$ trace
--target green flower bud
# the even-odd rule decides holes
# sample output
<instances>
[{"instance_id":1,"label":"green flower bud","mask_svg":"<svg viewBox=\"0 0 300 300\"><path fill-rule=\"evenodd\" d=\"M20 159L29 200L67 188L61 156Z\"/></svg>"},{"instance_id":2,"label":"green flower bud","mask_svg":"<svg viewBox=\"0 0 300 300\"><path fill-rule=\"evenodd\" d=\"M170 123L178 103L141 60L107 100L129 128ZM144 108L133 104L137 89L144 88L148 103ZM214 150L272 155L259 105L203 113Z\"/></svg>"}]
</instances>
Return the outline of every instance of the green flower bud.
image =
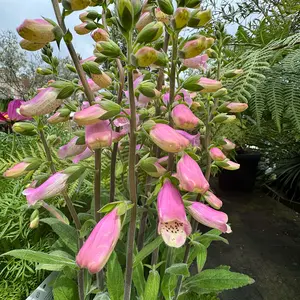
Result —
<instances>
[{"instance_id":1,"label":"green flower bud","mask_svg":"<svg viewBox=\"0 0 300 300\"><path fill-rule=\"evenodd\" d=\"M160 66L166 66L168 64L169 60L168 55L167 57L166 53L162 52L157 52L157 58L155 62L154 63L155 65Z\"/></svg>"},{"instance_id":2,"label":"green flower bud","mask_svg":"<svg viewBox=\"0 0 300 300\"><path fill-rule=\"evenodd\" d=\"M146 81L144 81L138 85L137 90L142 94L147 97L152 98L156 96L155 90L156 86L156 84L148 80Z\"/></svg>"},{"instance_id":3,"label":"green flower bud","mask_svg":"<svg viewBox=\"0 0 300 300\"><path fill-rule=\"evenodd\" d=\"M217 58L218 56L215 50L214 50L210 48L206 50L206 54L207 54L209 58Z\"/></svg>"},{"instance_id":4,"label":"green flower bud","mask_svg":"<svg viewBox=\"0 0 300 300\"><path fill-rule=\"evenodd\" d=\"M241 69L235 69L237 70L232 70L225 73L222 75L226 78L232 78L236 76L242 75L243 74L243 70Z\"/></svg>"},{"instance_id":5,"label":"green flower bud","mask_svg":"<svg viewBox=\"0 0 300 300\"><path fill-rule=\"evenodd\" d=\"M38 209L35 209L31 215L30 218L30 223L29 227L32 229L34 229L38 227L39 223L39 213Z\"/></svg>"},{"instance_id":6,"label":"green flower bud","mask_svg":"<svg viewBox=\"0 0 300 300\"><path fill-rule=\"evenodd\" d=\"M189 8L196 8L200 6L201 1L197 0L186 0L185 2L185 6Z\"/></svg>"},{"instance_id":7,"label":"green flower bud","mask_svg":"<svg viewBox=\"0 0 300 300\"><path fill-rule=\"evenodd\" d=\"M162 35L164 26L162 22L151 22L142 29L138 35L136 41L139 43L149 43L155 41Z\"/></svg>"},{"instance_id":8,"label":"green flower bud","mask_svg":"<svg viewBox=\"0 0 300 300\"><path fill-rule=\"evenodd\" d=\"M53 71L52 70L48 68L44 69L40 68L37 68L36 72L41 75L49 75L53 74Z\"/></svg>"},{"instance_id":9,"label":"green flower bud","mask_svg":"<svg viewBox=\"0 0 300 300\"><path fill-rule=\"evenodd\" d=\"M189 91L200 91L204 88L199 84L199 81L201 77L201 75L193 75L195 76L191 76L183 82L182 87L183 85L183 88Z\"/></svg>"},{"instance_id":10,"label":"green flower bud","mask_svg":"<svg viewBox=\"0 0 300 300\"><path fill-rule=\"evenodd\" d=\"M122 53L121 49L120 48L116 43L111 40L107 40L109 41L101 41L96 44L96 47L99 53L106 56L113 58L115 58L119 57Z\"/></svg>"},{"instance_id":11,"label":"green flower bud","mask_svg":"<svg viewBox=\"0 0 300 300\"><path fill-rule=\"evenodd\" d=\"M151 120L149 120L143 123L143 127L148 133L152 128L152 127L156 125L155 121Z\"/></svg>"},{"instance_id":12,"label":"green flower bud","mask_svg":"<svg viewBox=\"0 0 300 300\"><path fill-rule=\"evenodd\" d=\"M168 15L172 15L174 11L174 8L171 0L158 0L157 2L159 7L163 13L167 14Z\"/></svg>"},{"instance_id":13,"label":"green flower bud","mask_svg":"<svg viewBox=\"0 0 300 300\"><path fill-rule=\"evenodd\" d=\"M180 7L176 9L174 16L172 20L172 24L174 29L177 30L179 30L183 28L187 25L188 22L190 17L190 13L188 9L184 7Z\"/></svg>"},{"instance_id":14,"label":"green flower bud","mask_svg":"<svg viewBox=\"0 0 300 300\"><path fill-rule=\"evenodd\" d=\"M214 93L213 94L212 96L215 98L219 98L224 96L228 94L228 92L226 88L222 88L220 89Z\"/></svg>"},{"instance_id":15,"label":"green flower bud","mask_svg":"<svg viewBox=\"0 0 300 300\"><path fill-rule=\"evenodd\" d=\"M29 136L36 135L35 127L32 123L26 122L17 122L12 126L13 131L20 134Z\"/></svg>"},{"instance_id":16,"label":"green flower bud","mask_svg":"<svg viewBox=\"0 0 300 300\"><path fill-rule=\"evenodd\" d=\"M100 103L101 108L106 111L108 111L99 118L102 120L106 120L111 118L121 113L121 109L120 105L110 100L102 100Z\"/></svg>"},{"instance_id":17,"label":"green flower bud","mask_svg":"<svg viewBox=\"0 0 300 300\"><path fill-rule=\"evenodd\" d=\"M191 17L189 20L188 25L190 27L196 28L204 26L210 21L212 17L211 10L207 10L203 11L199 10L196 10L192 12Z\"/></svg>"}]
</instances>

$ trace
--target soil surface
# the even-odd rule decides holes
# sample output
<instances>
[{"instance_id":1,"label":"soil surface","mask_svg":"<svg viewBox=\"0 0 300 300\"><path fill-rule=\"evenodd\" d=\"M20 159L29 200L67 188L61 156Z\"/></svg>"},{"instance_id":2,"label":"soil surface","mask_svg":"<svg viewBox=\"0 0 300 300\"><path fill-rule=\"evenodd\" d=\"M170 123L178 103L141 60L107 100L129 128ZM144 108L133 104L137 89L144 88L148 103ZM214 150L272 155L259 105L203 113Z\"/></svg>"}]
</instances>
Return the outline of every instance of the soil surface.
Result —
<instances>
[{"instance_id":1,"label":"soil surface","mask_svg":"<svg viewBox=\"0 0 300 300\"><path fill-rule=\"evenodd\" d=\"M213 242L210 247L208 253L208 258L205 268L210 268L222 265L231 265L231 270L247 274L257 281L252 285L240 289L224 292L219 296L223 300L296 300L300 299L300 214L294 211L281 203L274 200L261 192L255 192L252 194L230 194L222 192L215 193L223 200L223 206L222 210L229 215L229 219L233 232L225 236L229 240L229 245L218 242Z\"/></svg>"}]
</instances>

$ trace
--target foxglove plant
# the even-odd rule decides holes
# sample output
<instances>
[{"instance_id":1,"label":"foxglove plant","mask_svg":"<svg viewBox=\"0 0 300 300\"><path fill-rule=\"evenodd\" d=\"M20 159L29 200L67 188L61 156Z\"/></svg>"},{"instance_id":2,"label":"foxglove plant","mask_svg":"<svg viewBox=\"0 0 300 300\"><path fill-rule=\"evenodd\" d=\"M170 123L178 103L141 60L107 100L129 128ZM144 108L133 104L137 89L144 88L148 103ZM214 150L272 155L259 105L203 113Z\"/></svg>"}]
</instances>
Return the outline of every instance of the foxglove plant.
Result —
<instances>
[{"instance_id":1,"label":"foxglove plant","mask_svg":"<svg viewBox=\"0 0 300 300\"><path fill-rule=\"evenodd\" d=\"M43 145L47 161L37 163L27 158L4 173L5 178L24 176L34 181L24 192L30 207L35 209L30 225L32 229L40 225L37 209L45 208L55 217L43 220L60 236L59 251L47 254L24 250L13 250L6 254L38 261L40 268L61 272L54 285L54 299L60 299L59 293L68 291L70 299L157 299L195 299L206 293L216 297L222 290L240 287L253 282L248 276L220 268L190 274L189 269L194 260L206 257L207 245L222 233L231 233L227 215L219 210L223 203L210 189L209 180L212 173L220 169L235 170L240 166L226 157L235 146L229 139L214 140L215 132L236 118L234 113L240 113L247 108L246 104L231 102L226 88L222 83L222 69L224 48L229 41L222 24L211 24L211 11L199 9L199 1L177 1L177 8L171 0L144 1L134 0L101 1L95 0L62 0L51 0L56 19L26 20L17 29L22 39L20 46L32 52L43 48L43 59L52 67L38 70L43 75L57 75L51 61L44 56L50 55L46 44L55 41L59 45L63 38L74 64L65 66L78 76L73 81L53 80L31 100L21 104L20 113L25 117L34 119L16 124L15 132L29 135L38 134ZM82 179L92 171L93 175L93 199L91 207L83 217L77 213L68 193L68 187L71 182ZM74 11L86 9L89 5L94 8L80 13L80 23L73 28L78 35L90 34L92 43L96 42L94 53L80 62L72 43L73 36L65 23L68 15ZM44 127L70 121L73 137L68 143L58 148L50 143L45 134ZM63 197L75 227L59 212L50 210L47 202L59 194ZM113 40L112 27L117 28L125 38L126 51ZM39 168L49 168L48 177L39 181ZM213 229L207 233L198 232L198 222ZM187 36L188 28L201 29L201 34ZM65 169L57 171L57 158L69 166ZM102 193L102 187L109 182L109 200ZM197 71L186 79L186 68ZM204 279L208 286L198 288L198 283ZM102 162L111 169L102 173ZM115 177L124 179L121 186ZM149 273L143 266L150 267Z\"/></svg>"}]
</instances>

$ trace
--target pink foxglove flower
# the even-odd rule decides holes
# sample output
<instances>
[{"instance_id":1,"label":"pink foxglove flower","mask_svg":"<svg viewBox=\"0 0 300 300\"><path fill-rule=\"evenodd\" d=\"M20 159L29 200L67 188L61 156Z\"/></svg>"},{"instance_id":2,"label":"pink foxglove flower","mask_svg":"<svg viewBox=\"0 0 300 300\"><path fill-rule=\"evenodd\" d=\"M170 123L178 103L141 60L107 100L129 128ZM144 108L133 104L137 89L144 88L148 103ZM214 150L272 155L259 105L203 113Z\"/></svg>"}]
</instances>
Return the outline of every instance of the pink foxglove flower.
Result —
<instances>
[{"instance_id":1,"label":"pink foxglove flower","mask_svg":"<svg viewBox=\"0 0 300 300\"><path fill-rule=\"evenodd\" d=\"M102 108L101 108L99 104L95 104L93 105L88 107L82 110L75 113L74 116L74 121L79 125L90 125L98 123L100 117L107 113L107 111Z\"/></svg>"},{"instance_id":2,"label":"pink foxglove flower","mask_svg":"<svg viewBox=\"0 0 300 300\"><path fill-rule=\"evenodd\" d=\"M184 205L181 196L179 192L172 184L169 180L166 180L163 185L163 186L158 195L158 201L157 205L159 220L158 228L158 232L162 237L165 242L168 246L179 248L186 242L186 237L190 235L191 231L191 226L186 216Z\"/></svg>"},{"instance_id":3,"label":"pink foxglove flower","mask_svg":"<svg viewBox=\"0 0 300 300\"><path fill-rule=\"evenodd\" d=\"M76 263L82 268L87 268L89 272L93 274L98 272L104 267L108 260L119 238L121 229L121 222L120 217L117 212L117 208L113 210L100 220L93 230L84 244L77 255L76 259Z\"/></svg>"},{"instance_id":4,"label":"pink foxglove flower","mask_svg":"<svg viewBox=\"0 0 300 300\"><path fill-rule=\"evenodd\" d=\"M34 205L37 201L42 200L43 200L59 195L66 188L67 184L67 179L69 178L70 174L66 174L61 172L57 172L48 178L46 181L36 188L28 188L23 191L23 194L26 195L26 198L29 205Z\"/></svg>"},{"instance_id":5,"label":"pink foxglove flower","mask_svg":"<svg viewBox=\"0 0 300 300\"><path fill-rule=\"evenodd\" d=\"M8 109L7 112L8 116L11 121L19 121L31 119L32 118L29 118L25 117L18 113L18 109L19 109L21 105L25 103L25 101L17 99L10 101L8 105Z\"/></svg>"},{"instance_id":6,"label":"pink foxglove flower","mask_svg":"<svg viewBox=\"0 0 300 300\"><path fill-rule=\"evenodd\" d=\"M15 165L6 171L3 175L4 177L11 178L16 178L21 176L27 173L29 171L26 171L27 168L30 164L31 163L22 162L15 164Z\"/></svg>"},{"instance_id":7,"label":"pink foxglove flower","mask_svg":"<svg viewBox=\"0 0 300 300\"><path fill-rule=\"evenodd\" d=\"M236 145L232 142L229 140L225 138L224 137L224 142L227 144L222 145L222 149L227 150L225 151L229 151L235 149Z\"/></svg>"},{"instance_id":8,"label":"pink foxglove flower","mask_svg":"<svg viewBox=\"0 0 300 300\"><path fill-rule=\"evenodd\" d=\"M199 124L199 120L187 106L183 104L177 104L173 109L171 113L171 115L175 125L179 128L187 130L193 130Z\"/></svg>"},{"instance_id":9,"label":"pink foxglove flower","mask_svg":"<svg viewBox=\"0 0 300 300\"><path fill-rule=\"evenodd\" d=\"M226 159L226 155L218 148L216 147L214 147L209 150L209 153L211 157L214 161L222 161Z\"/></svg>"},{"instance_id":10,"label":"pink foxglove flower","mask_svg":"<svg viewBox=\"0 0 300 300\"><path fill-rule=\"evenodd\" d=\"M183 65L189 68L195 69L199 69L206 70L207 68L207 61L209 58L207 54L202 54L204 55L199 55L192 58L186 59L183 60Z\"/></svg>"},{"instance_id":11,"label":"pink foxglove flower","mask_svg":"<svg viewBox=\"0 0 300 300\"><path fill-rule=\"evenodd\" d=\"M229 112L234 113L239 113L244 111L248 108L248 104L245 103L233 102L231 103L230 103L226 106L229 110Z\"/></svg>"},{"instance_id":12,"label":"pink foxglove flower","mask_svg":"<svg viewBox=\"0 0 300 300\"><path fill-rule=\"evenodd\" d=\"M226 166L225 164L220 165L223 169L230 170L235 171L233 170L238 170L240 168L240 164L237 163L229 160L225 161L226 162Z\"/></svg>"},{"instance_id":13,"label":"pink foxglove flower","mask_svg":"<svg viewBox=\"0 0 300 300\"><path fill-rule=\"evenodd\" d=\"M103 72L100 74L91 74L91 77L94 82L102 89L106 88L111 85L112 81L111 77L107 74Z\"/></svg>"},{"instance_id":14,"label":"pink foxglove flower","mask_svg":"<svg viewBox=\"0 0 300 300\"><path fill-rule=\"evenodd\" d=\"M209 191L207 191L204 195L204 197L205 201L209 204L214 208L216 209L220 209L221 208L223 204L221 200L211 192Z\"/></svg>"},{"instance_id":15,"label":"pink foxglove flower","mask_svg":"<svg viewBox=\"0 0 300 300\"><path fill-rule=\"evenodd\" d=\"M199 166L189 155L185 154L184 154L177 164L177 172L175 176L179 181L179 185L180 189L190 192L199 193L204 194L209 188L209 183L208 183Z\"/></svg>"},{"instance_id":16,"label":"pink foxglove flower","mask_svg":"<svg viewBox=\"0 0 300 300\"><path fill-rule=\"evenodd\" d=\"M48 43L54 40L55 39L54 30L54 26L45 20L43 19L25 19L21 25L17 28L17 31L20 36L26 40L38 43Z\"/></svg>"},{"instance_id":17,"label":"pink foxglove flower","mask_svg":"<svg viewBox=\"0 0 300 300\"><path fill-rule=\"evenodd\" d=\"M136 24L136 28L139 32L140 31L147 25L153 21L153 17L150 12L146 12L142 14L139 19L137 23Z\"/></svg>"},{"instance_id":18,"label":"pink foxglove flower","mask_svg":"<svg viewBox=\"0 0 300 300\"><path fill-rule=\"evenodd\" d=\"M150 136L152 140L156 145L162 149L167 152L175 153L183 151L183 150L189 146L189 140L184 137L171 127L169 125L163 124L155 124L150 131Z\"/></svg>"},{"instance_id":19,"label":"pink foxglove flower","mask_svg":"<svg viewBox=\"0 0 300 300\"><path fill-rule=\"evenodd\" d=\"M189 207L188 205L188 210L194 219L196 220L200 223L211 228L214 228L219 230L223 232L224 233L230 233L232 232L230 226L227 224L228 220L228 216L224 212L218 211L202 203L198 202L192 202L192 203Z\"/></svg>"},{"instance_id":20,"label":"pink foxglove flower","mask_svg":"<svg viewBox=\"0 0 300 300\"><path fill-rule=\"evenodd\" d=\"M75 156L72 160L73 163L76 164L81 161L90 157L93 155L93 151L92 151L87 147L83 152Z\"/></svg>"},{"instance_id":21,"label":"pink foxglove flower","mask_svg":"<svg viewBox=\"0 0 300 300\"><path fill-rule=\"evenodd\" d=\"M85 150L87 146L85 144L83 145L77 145L76 143L79 137L76 136L70 140L70 142L65 145L60 147L58 151L58 154L59 158L64 159L70 157L75 156L81 153Z\"/></svg>"},{"instance_id":22,"label":"pink foxglove flower","mask_svg":"<svg viewBox=\"0 0 300 300\"><path fill-rule=\"evenodd\" d=\"M101 120L95 124L91 125L87 125L85 128L85 138L87 146L92 150L99 149L103 147L110 147L112 143L112 130L109 124L108 120L103 121Z\"/></svg>"},{"instance_id":23,"label":"pink foxglove flower","mask_svg":"<svg viewBox=\"0 0 300 300\"><path fill-rule=\"evenodd\" d=\"M102 88L96 84L93 80L89 78L88 80L87 78L87 81L91 90L94 92L96 92ZM81 81L79 84L82 86L82 85Z\"/></svg>"},{"instance_id":24,"label":"pink foxglove flower","mask_svg":"<svg viewBox=\"0 0 300 300\"><path fill-rule=\"evenodd\" d=\"M92 56L88 57L86 59L80 60L80 64L82 64L86 62L92 61L92 62L96 60L97 57L95 56Z\"/></svg>"},{"instance_id":25,"label":"pink foxglove flower","mask_svg":"<svg viewBox=\"0 0 300 300\"><path fill-rule=\"evenodd\" d=\"M195 135L190 134L182 130L176 130L176 132L177 132L187 139L188 139L191 145L195 147L199 147L200 145L200 133L199 133Z\"/></svg>"},{"instance_id":26,"label":"pink foxglove flower","mask_svg":"<svg viewBox=\"0 0 300 300\"><path fill-rule=\"evenodd\" d=\"M219 81L203 77L199 80L198 84L202 86L204 88L199 92L204 93L210 93L215 92L222 88L222 83Z\"/></svg>"}]
</instances>

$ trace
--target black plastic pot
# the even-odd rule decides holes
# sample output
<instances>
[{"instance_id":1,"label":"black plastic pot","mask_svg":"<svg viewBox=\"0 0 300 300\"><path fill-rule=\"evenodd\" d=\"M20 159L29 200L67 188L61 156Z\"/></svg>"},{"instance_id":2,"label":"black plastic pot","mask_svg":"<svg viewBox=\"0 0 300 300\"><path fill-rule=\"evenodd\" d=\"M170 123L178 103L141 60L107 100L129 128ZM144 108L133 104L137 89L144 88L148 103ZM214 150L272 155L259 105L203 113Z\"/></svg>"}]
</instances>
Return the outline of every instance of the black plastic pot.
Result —
<instances>
[{"instance_id":1,"label":"black plastic pot","mask_svg":"<svg viewBox=\"0 0 300 300\"><path fill-rule=\"evenodd\" d=\"M232 191L251 192L253 191L255 184L258 164L261 156L259 152L247 150L245 151L239 151L236 157L236 161L240 164L240 169L233 171L225 170L223 169L219 176L219 187L224 191Z\"/></svg>"}]
</instances>

